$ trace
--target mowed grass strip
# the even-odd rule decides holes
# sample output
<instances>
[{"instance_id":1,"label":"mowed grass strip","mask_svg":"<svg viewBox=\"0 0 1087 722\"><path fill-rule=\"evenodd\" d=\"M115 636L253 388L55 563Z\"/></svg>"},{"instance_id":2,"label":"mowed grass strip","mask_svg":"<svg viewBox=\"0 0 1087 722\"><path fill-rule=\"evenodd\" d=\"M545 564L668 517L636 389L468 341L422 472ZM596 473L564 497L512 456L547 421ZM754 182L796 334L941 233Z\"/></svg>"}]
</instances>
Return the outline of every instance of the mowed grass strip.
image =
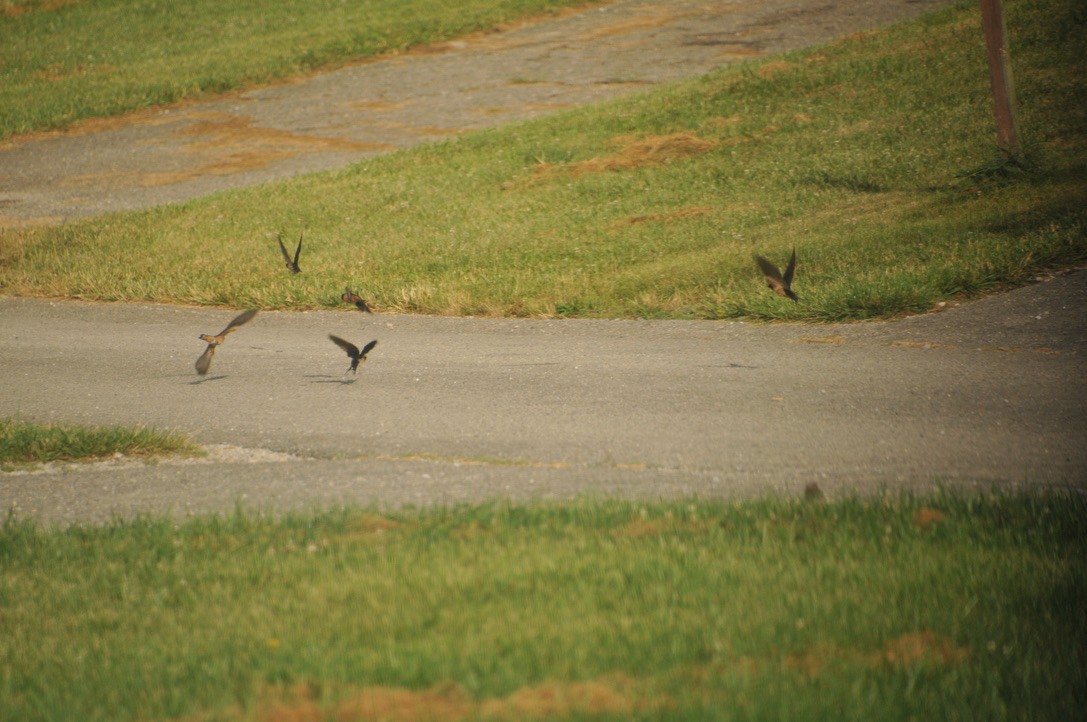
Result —
<instances>
[{"instance_id":1,"label":"mowed grass strip","mask_svg":"<svg viewBox=\"0 0 1087 722\"><path fill-rule=\"evenodd\" d=\"M162 454L195 454L198 450L183 435L139 427L105 426L88 427L67 425L37 424L19 419L0 418L0 466L18 465L59 461L75 461L110 457L118 454L143 457Z\"/></svg>"},{"instance_id":2,"label":"mowed grass strip","mask_svg":"<svg viewBox=\"0 0 1087 722\"><path fill-rule=\"evenodd\" d=\"M1083 710L1087 587L1087 513L1082 495L1035 495L884 497L817 502L770 499L731 504L696 501L647 504L587 499L562 505L484 505L396 512L350 509L272 519L247 514L173 521L152 519L49 531L10 517L0 530L2 613L0 718L21 720L550 719L1073 719Z\"/></svg>"},{"instance_id":3,"label":"mowed grass strip","mask_svg":"<svg viewBox=\"0 0 1087 722\"><path fill-rule=\"evenodd\" d=\"M1030 280L1040 269L1077 264L1087 258L1086 110L1082 102L1087 75L1087 21L1074 0L1011 0L1005 4L1028 172L998 162L984 43L974 2L889 29L857 34L825 46L735 67L626 99L383 156L340 171L223 194L190 203L51 227L0 230L0 291L11 294L290 309L336 307L347 284L380 310L447 315L711 318L739 317L842 321L924 311L949 298L966 297ZM794 288L802 301L796 305L767 291L751 257L758 252L783 266L795 246L799 259ZM275 233L294 238L305 228L304 273L287 275L279 259Z\"/></svg>"},{"instance_id":4,"label":"mowed grass strip","mask_svg":"<svg viewBox=\"0 0 1087 722\"><path fill-rule=\"evenodd\" d=\"M82 119L108 116L283 79L317 69L448 39L462 34L493 29L512 21L587 2L583 0L371 0L364 2L313 0L304 3L260 0L165 2L161 0L5 0L0 6L0 140L19 134L64 127Z\"/></svg>"}]
</instances>

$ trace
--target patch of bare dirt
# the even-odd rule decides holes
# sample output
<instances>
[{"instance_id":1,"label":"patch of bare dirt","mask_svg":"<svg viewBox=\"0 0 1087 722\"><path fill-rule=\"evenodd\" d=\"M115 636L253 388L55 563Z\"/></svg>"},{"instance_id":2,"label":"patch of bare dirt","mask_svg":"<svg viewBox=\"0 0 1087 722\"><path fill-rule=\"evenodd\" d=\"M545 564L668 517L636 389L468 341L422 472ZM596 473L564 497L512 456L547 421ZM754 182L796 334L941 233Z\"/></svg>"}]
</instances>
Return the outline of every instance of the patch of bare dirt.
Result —
<instances>
[{"instance_id":1,"label":"patch of bare dirt","mask_svg":"<svg viewBox=\"0 0 1087 722\"><path fill-rule=\"evenodd\" d=\"M339 704L332 716L337 722L352 722L366 720L381 720L385 722L454 722L469 718L476 707L475 703L458 687L450 685L445 687L422 691L388 687L372 687L364 689Z\"/></svg>"},{"instance_id":2,"label":"patch of bare dirt","mask_svg":"<svg viewBox=\"0 0 1087 722\"><path fill-rule=\"evenodd\" d=\"M368 143L332 136L307 135L274 128L255 126L252 118L219 113L191 114L199 120L176 130L174 134L191 140L182 147L197 156L206 155L214 160L167 171L111 171L71 176L62 184L67 187L93 186L110 187L138 185L146 187L166 186L206 176L225 175L264 168L271 164L302 153L317 151L371 151L389 149L387 144Z\"/></svg>"},{"instance_id":3,"label":"patch of bare dirt","mask_svg":"<svg viewBox=\"0 0 1087 722\"><path fill-rule=\"evenodd\" d=\"M322 150L371 150L389 147L383 144L368 143L332 136L300 134L292 131L255 125L252 117L217 113L206 113L196 117L203 116L200 120L177 131L182 136L195 138L186 148L193 150L217 149L232 146L263 147L281 150L287 149L308 150L316 148Z\"/></svg>"},{"instance_id":4,"label":"patch of bare dirt","mask_svg":"<svg viewBox=\"0 0 1087 722\"><path fill-rule=\"evenodd\" d=\"M673 701L663 696L646 696L636 680L618 673L592 680L567 682L546 682L521 688L504 697L475 700L457 685L451 683L424 690L382 686L365 687L351 692L332 706L322 705L313 689L305 684L282 688L267 687L260 691L258 699L247 712L233 707L184 718L183 722L203 722L207 720L255 720L259 722L317 722L330 719L339 722L456 722L473 719L497 720L537 720L589 715L629 715L642 711L667 708Z\"/></svg>"},{"instance_id":5,"label":"patch of bare dirt","mask_svg":"<svg viewBox=\"0 0 1087 722\"><path fill-rule=\"evenodd\" d=\"M927 507L923 507L916 512L913 516L912 521L914 525L922 529L928 529L944 522L947 518L945 514L938 510Z\"/></svg>"},{"instance_id":6,"label":"patch of bare dirt","mask_svg":"<svg viewBox=\"0 0 1087 722\"><path fill-rule=\"evenodd\" d=\"M0 5L0 15L8 17L16 18L29 13L38 12L44 12L58 9L64 6L83 3L85 0L25 0L23 1L5 2Z\"/></svg>"},{"instance_id":7,"label":"patch of bare dirt","mask_svg":"<svg viewBox=\"0 0 1087 722\"><path fill-rule=\"evenodd\" d=\"M634 680L622 675L612 675L602 679L578 682L548 682L538 685L522 688L504 698L485 701L480 707L480 715L486 719L509 720L542 719L554 719L575 715L630 715L636 712L668 706L669 702L664 697L646 698L642 697Z\"/></svg>"},{"instance_id":8,"label":"patch of bare dirt","mask_svg":"<svg viewBox=\"0 0 1087 722\"><path fill-rule=\"evenodd\" d=\"M611 141L622 148L615 154L576 162L556 164L550 163L539 163L534 170L534 181L544 180L558 173L577 175L610 171L621 171L662 164L675 160L704 154L719 146L719 142L687 132L682 132L661 136L647 136L636 138L621 136Z\"/></svg>"}]
</instances>

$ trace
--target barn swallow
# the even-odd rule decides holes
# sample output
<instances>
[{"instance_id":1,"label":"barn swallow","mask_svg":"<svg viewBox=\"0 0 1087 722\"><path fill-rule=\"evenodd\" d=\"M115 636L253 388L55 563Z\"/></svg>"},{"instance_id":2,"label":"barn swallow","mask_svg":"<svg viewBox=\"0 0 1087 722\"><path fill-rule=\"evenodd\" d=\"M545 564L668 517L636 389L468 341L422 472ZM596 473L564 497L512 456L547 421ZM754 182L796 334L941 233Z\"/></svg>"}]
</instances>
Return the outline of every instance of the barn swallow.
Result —
<instances>
[{"instance_id":1,"label":"barn swallow","mask_svg":"<svg viewBox=\"0 0 1087 722\"><path fill-rule=\"evenodd\" d=\"M796 253L794 247L790 261L783 276L775 265L763 257L756 255L755 260L767 281L767 285L778 295L789 298L795 302L799 300L797 295L790 288L796 265Z\"/></svg>"},{"instance_id":2,"label":"barn swallow","mask_svg":"<svg viewBox=\"0 0 1087 722\"><path fill-rule=\"evenodd\" d=\"M368 313L372 313L372 311L365 300L357 295L349 288L345 288L345 292L341 295L341 299L346 303L352 303L360 310Z\"/></svg>"},{"instance_id":3,"label":"barn swallow","mask_svg":"<svg viewBox=\"0 0 1087 722\"><path fill-rule=\"evenodd\" d=\"M207 348L196 362L195 367L198 374L205 375L208 371L217 346L225 341L225 337L238 327L246 323L256 315L258 309L251 309L237 316L217 335L200 334L199 338L208 343Z\"/></svg>"},{"instance_id":4,"label":"barn swallow","mask_svg":"<svg viewBox=\"0 0 1087 722\"><path fill-rule=\"evenodd\" d=\"M277 237L278 243L287 268L291 273L295 274L300 273L300 269L298 262L302 246L302 242L304 230L300 232L300 236L293 260L284 245L281 233Z\"/></svg>"},{"instance_id":5,"label":"barn swallow","mask_svg":"<svg viewBox=\"0 0 1087 722\"><path fill-rule=\"evenodd\" d=\"M345 377L348 372L357 373L357 368L360 363L365 361L368 353L377 345L377 340L373 340L366 344L361 350L357 347L349 342L339 337L330 334L329 337L333 342L346 352L351 359L351 363L348 369L344 373Z\"/></svg>"}]
</instances>

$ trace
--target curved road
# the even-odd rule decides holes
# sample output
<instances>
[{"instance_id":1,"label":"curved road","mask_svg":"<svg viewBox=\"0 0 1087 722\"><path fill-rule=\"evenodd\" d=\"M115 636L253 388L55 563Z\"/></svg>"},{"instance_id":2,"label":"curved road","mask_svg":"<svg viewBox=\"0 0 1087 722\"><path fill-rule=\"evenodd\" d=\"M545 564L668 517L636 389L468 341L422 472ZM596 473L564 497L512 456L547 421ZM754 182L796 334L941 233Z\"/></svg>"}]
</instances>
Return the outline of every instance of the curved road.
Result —
<instances>
[{"instance_id":1,"label":"curved road","mask_svg":"<svg viewBox=\"0 0 1087 722\"><path fill-rule=\"evenodd\" d=\"M611 494L650 498L694 494L718 498L800 490L812 480L828 491L951 484L1084 486L1087 274L1080 271L936 314L890 322L835 326L765 325L717 322L479 320L360 314L356 312L262 313L226 341L205 380L191 369L203 346L196 336L221 329L233 314L217 310L0 298L0 413L45 422L144 424L189 433L212 450L208 461L147 463L123 461L0 474L0 506L50 522L98 521L145 512L192 513L232 509L236 503L275 511L352 501L390 505ZM156 204L339 164L443 134L546 112L709 69L724 62L817 42L946 3L909 1L711 3L682 0L661 4L629 1L220 100L88 126L77 132L21 139L0 149L0 222L35 222ZM380 343L356 379L342 380L347 358L327 340L327 333Z\"/></svg>"},{"instance_id":2,"label":"curved road","mask_svg":"<svg viewBox=\"0 0 1087 722\"><path fill-rule=\"evenodd\" d=\"M349 501L395 505L495 499L562 498L586 492L656 498L679 495L734 497L777 490L790 495L814 480L827 491L961 484L1086 486L1087 273L1079 271L939 313L888 322L826 326L745 324L737 322L484 320L360 314L356 312L262 313L223 344L206 379L197 377L191 366L204 347L196 335L220 330L234 313L173 307L0 299L4 344L0 351L0 412L39 421L140 424L190 432L198 442L217 445L212 463L106 464L0 476L0 506L49 521L99 520L146 511L199 512L231 509L237 501L256 508L285 509ZM327 333L380 342L356 378L342 378L348 358L326 338Z\"/></svg>"}]
</instances>

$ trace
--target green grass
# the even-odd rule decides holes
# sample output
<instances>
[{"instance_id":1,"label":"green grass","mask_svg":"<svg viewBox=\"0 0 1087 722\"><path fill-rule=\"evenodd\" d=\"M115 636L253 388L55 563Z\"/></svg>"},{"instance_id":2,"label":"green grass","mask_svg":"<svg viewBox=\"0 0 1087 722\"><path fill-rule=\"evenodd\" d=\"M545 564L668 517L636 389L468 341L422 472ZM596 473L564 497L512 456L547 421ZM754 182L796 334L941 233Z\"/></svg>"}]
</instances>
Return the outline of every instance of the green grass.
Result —
<instances>
[{"instance_id":1,"label":"green grass","mask_svg":"<svg viewBox=\"0 0 1087 722\"><path fill-rule=\"evenodd\" d=\"M111 427L91 427L35 424L18 419L0 418L0 468L15 465L62 461L72 461L110 457L116 454L128 456L146 456L175 453L193 454L197 451L184 436L145 428Z\"/></svg>"},{"instance_id":2,"label":"green grass","mask_svg":"<svg viewBox=\"0 0 1087 722\"><path fill-rule=\"evenodd\" d=\"M495 27L519 18L551 12L586 0L409 0L274 2L262 0L166 2L162 0L6 1L0 3L0 140L15 134L64 127L82 119L115 115L142 108L195 98L298 75L308 71Z\"/></svg>"},{"instance_id":3,"label":"green grass","mask_svg":"<svg viewBox=\"0 0 1087 722\"><path fill-rule=\"evenodd\" d=\"M318 720L395 719L871 719L1067 720L1080 715L1087 701L1084 604L1087 600L1087 509L1082 495L884 496L817 503L771 499L744 503L583 501L558 506L501 504L390 513L352 509L272 520L245 515L172 521L152 518L100 527L45 530L10 517L0 530L0 718L27 720Z\"/></svg>"},{"instance_id":4,"label":"green grass","mask_svg":"<svg viewBox=\"0 0 1087 722\"><path fill-rule=\"evenodd\" d=\"M0 230L0 292L11 294L293 309L335 307L347 283L382 310L450 315L714 318L736 317L842 321L924 311L943 299L976 295L1027 281L1041 269L1082 263L1087 257L1087 105L1087 15L1076 0L1013 0L1005 3L1028 172L1008 173L999 170L984 48L975 2L887 30L859 34L822 47L735 67L622 100L376 158L344 170L219 195L185 204L49 227ZM760 252L782 265L795 245L799 256L796 305L768 293L751 259ZM277 231L292 239L305 226L307 242L300 276L286 275L274 244Z\"/></svg>"}]
</instances>

